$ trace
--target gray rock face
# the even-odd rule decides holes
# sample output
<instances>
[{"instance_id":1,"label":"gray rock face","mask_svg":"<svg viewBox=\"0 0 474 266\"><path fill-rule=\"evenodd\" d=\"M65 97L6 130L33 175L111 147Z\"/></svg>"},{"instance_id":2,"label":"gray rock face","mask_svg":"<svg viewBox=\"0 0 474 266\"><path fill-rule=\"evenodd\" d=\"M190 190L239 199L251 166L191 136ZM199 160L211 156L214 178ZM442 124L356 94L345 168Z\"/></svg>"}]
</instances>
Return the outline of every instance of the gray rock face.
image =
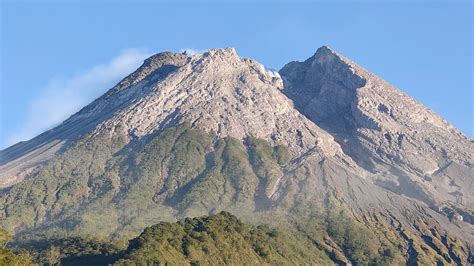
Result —
<instances>
[{"instance_id":1,"label":"gray rock face","mask_svg":"<svg viewBox=\"0 0 474 266\"><path fill-rule=\"evenodd\" d=\"M92 137L102 132L113 134L115 130L121 130L132 139L146 136L174 124L188 121L200 128L216 133L216 137L231 136L240 139L250 135L268 140L275 144L287 144L295 155L316 146L328 154L342 153L338 144L334 142L331 136L322 130L293 108L292 103L281 91L283 84L280 78L260 64L252 60L239 57L233 48L227 49L215 49L203 54L199 54L189 57L184 54L165 52L151 57L135 72L123 80L116 86L55 128L27 142L17 144L2 151L0 170L4 179L26 170L49 159L66 144L82 136ZM6 187L13 182L4 182Z\"/></svg>"},{"instance_id":2,"label":"gray rock face","mask_svg":"<svg viewBox=\"0 0 474 266\"><path fill-rule=\"evenodd\" d=\"M423 201L435 209L448 202L453 204L456 208L472 210L474 206L474 143L444 120L380 78L326 47L321 47L314 56L303 62L293 62L286 65L280 72L285 84L284 93L294 101L295 107L322 128L333 135L344 151L348 155L361 167L372 173L372 179L375 184L400 194Z\"/></svg>"},{"instance_id":3,"label":"gray rock face","mask_svg":"<svg viewBox=\"0 0 474 266\"><path fill-rule=\"evenodd\" d=\"M216 139L228 136L243 140L245 136L251 135L270 141L274 144L287 144L294 154L299 154L306 150L317 146L327 154L334 154L341 151L330 135L319 128L293 108L291 101L279 90L283 85L280 78L274 76L260 64L252 60L238 57L234 49L228 49L215 49L203 54L198 54L188 58L188 62L180 68L176 68L165 80L154 82L155 77L151 73L151 81L146 85L139 82L136 84L144 87L144 93L135 97L129 105L115 113L114 116L99 123L92 133L92 135L105 131L112 131L119 127L129 135L138 138L146 136L174 124L179 124L185 121L191 122L194 126L216 134ZM90 115L96 114L98 110L91 110ZM131 87L126 90L137 90Z\"/></svg>"},{"instance_id":4,"label":"gray rock face","mask_svg":"<svg viewBox=\"0 0 474 266\"><path fill-rule=\"evenodd\" d=\"M146 59L143 65L133 73L124 79L102 96L66 120L58 126L28 141L18 143L4 150L0 151L0 188L8 187L16 183L21 181L24 177L34 173L36 169L59 153L63 151L72 143L84 135L88 134L96 128L99 124L112 117L118 112L149 92L149 84L162 80L169 74L187 62L188 58L187 55L168 52L163 52Z\"/></svg>"},{"instance_id":5,"label":"gray rock face","mask_svg":"<svg viewBox=\"0 0 474 266\"><path fill-rule=\"evenodd\" d=\"M444 120L386 82L326 47L322 47L307 61L289 63L278 74L250 59L239 57L233 48L217 49L191 56L184 54L166 52L152 56L137 70L103 95L55 128L29 141L17 144L0 152L0 188L13 187L24 179L33 178L35 173L44 163L65 151L76 141L86 142L98 136L125 135L127 143L150 138L171 126L188 122L194 127L213 133L216 139L229 136L242 141L249 135L266 140L273 145L285 145L289 149L291 160L272 186L265 189L266 194L276 205L287 197L298 198L303 194L324 200L327 195L332 195L361 215L368 215L372 212L382 213L393 223L393 218L409 227L416 219L428 220L456 236L471 242L474 238L474 194L474 143ZM450 222L449 218L459 221L457 225Z\"/></svg>"}]
</instances>

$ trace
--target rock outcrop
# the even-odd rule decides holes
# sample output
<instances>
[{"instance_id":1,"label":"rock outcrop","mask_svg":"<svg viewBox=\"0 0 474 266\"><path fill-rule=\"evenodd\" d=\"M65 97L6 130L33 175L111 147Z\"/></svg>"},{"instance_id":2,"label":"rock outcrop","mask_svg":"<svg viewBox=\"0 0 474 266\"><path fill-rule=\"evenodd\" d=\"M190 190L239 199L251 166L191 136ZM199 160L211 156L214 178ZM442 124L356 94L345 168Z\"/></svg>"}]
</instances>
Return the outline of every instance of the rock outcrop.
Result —
<instances>
[{"instance_id":1,"label":"rock outcrop","mask_svg":"<svg viewBox=\"0 0 474 266\"><path fill-rule=\"evenodd\" d=\"M314 56L303 62L293 62L286 65L280 72L285 82L285 94L294 101L295 107L319 126L331 134L347 154L360 166L372 173L373 182L396 193L423 201L436 210L447 202L454 208L473 210L474 206L474 154L474 143L443 119L382 79L326 47L321 47Z\"/></svg>"},{"instance_id":2,"label":"rock outcrop","mask_svg":"<svg viewBox=\"0 0 474 266\"><path fill-rule=\"evenodd\" d=\"M103 95L56 127L29 141L19 143L0 152L0 222L23 238L36 234L98 234L97 228L101 228L100 236L113 237L122 232L133 234L158 221L213 213L223 210L232 211L246 221L258 223L300 223L307 215L312 223L338 206L361 226L374 231L381 246L395 246L410 255L408 260L421 260L423 252L431 262L469 262L474 236L474 143L441 118L380 78L326 47L321 47L314 56L303 62L291 62L277 73L250 59L239 57L234 48L216 49L194 55L166 52L152 56L137 70ZM327 238L315 241L329 254L342 254L335 261L357 261L353 255L344 254L340 241ZM269 218L274 215L282 217L279 221Z\"/></svg>"}]
</instances>

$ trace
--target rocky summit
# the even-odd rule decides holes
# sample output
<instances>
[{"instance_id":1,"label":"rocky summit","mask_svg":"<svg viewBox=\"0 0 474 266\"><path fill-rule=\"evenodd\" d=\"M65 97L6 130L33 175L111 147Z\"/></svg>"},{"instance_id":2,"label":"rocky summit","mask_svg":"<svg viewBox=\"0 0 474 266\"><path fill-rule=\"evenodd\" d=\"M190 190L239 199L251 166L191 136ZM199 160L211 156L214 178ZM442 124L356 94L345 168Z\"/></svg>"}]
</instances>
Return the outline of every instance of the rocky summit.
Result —
<instances>
[{"instance_id":1,"label":"rocky summit","mask_svg":"<svg viewBox=\"0 0 474 266\"><path fill-rule=\"evenodd\" d=\"M474 143L446 121L390 84L324 45L304 62L291 62L276 72L251 59L240 57L234 48L214 49L198 54L163 52L146 59L142 66L104 94L56 127L28 141L16 144L0 152L0 225L13 233L18 245L49 238L90 237L121 242L136 237L147 227L162 222L172 222L188 217L211 215L226 210L249 224L267 224L279 230L290 231L284 236L294 235L290 242L302 243L321 253L310 258L312 262L343 264L416 264L465 264L474 262ZM272 261L258 252L259 260ZM278 254L288 263L283 251Z\"/></svg>"}]
</instances>

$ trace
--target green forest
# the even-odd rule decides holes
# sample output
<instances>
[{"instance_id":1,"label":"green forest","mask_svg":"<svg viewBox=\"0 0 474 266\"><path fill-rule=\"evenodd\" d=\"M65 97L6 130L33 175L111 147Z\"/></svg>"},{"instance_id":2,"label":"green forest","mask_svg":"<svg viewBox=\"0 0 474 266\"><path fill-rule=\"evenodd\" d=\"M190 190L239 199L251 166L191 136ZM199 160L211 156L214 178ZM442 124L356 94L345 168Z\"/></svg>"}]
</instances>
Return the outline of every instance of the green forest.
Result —
<instances>
[{"instance_id":1,"label":"green forest","mask_svg":"<svg viewBox=\"0 0 474 266\"><path fill-rule=\"evenodd\" d=\"M386 218L376 213L363 217L353 212L334 194L317 194L317 188L325 184L315 183L307 176L318 176L308 165L290 169L290 157L287 147L280 145L272 146L269 142L250 136L243 141L228 137L219 139L212 134L191 127L188 123L168 128L143 142L125 144L123 136L99 136L92 141L75 143L63 154L43 167L33 178L26 180L0 196L0 218L2 247L0 265L26 265L30 264L51 265L138 265L259 264L284 265L307 264L352 264L356 265L457 264L467 261L467 248L463 242L442 233L435 225L422 220L413 224L415 230L406 228L394 218L389 225ZM274 188L285 176L291 176L293 186L288 186L286 194L274 195ZM318 169L331 170L330 166Z\"/></svg>"}]
</instances>

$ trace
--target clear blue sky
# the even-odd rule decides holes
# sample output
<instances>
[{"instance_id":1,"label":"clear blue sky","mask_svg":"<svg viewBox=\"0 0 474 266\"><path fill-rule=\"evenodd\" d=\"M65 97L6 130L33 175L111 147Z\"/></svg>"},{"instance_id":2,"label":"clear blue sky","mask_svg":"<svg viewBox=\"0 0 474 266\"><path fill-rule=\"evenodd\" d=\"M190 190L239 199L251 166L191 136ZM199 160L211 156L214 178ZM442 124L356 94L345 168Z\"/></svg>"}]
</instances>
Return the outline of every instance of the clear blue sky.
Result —
<instances>
[{"instance_id":1,"label":"clear blue sky","mask_svg":"<svg viewBox=\"0 0 474 266\"><path fill-rule=\"evenodd\" d=\"M203 2L199 4L181 2L177 4L123 1L119 3L85 3L56 1L39 3L25 1L18 3L6 0L1 2L1 97L0 148L48 128L103 92L150 53L167 50L178 51L187 47L199 50L216 47L235 47L240 55L253 58L271 68L279 69L286 63L293 60L303 60L309 57L322 45L327 45L387 80L442 116L470 137L474 136L473 105L473 74L472 21L473 7L471 1L392 1L384 3L358 1L350 3L344 2L331 3L322 1L292 3L281 1L274 3L267 1L256 4L250 2L232 3Z\"/></svg>"}]
</instances>

